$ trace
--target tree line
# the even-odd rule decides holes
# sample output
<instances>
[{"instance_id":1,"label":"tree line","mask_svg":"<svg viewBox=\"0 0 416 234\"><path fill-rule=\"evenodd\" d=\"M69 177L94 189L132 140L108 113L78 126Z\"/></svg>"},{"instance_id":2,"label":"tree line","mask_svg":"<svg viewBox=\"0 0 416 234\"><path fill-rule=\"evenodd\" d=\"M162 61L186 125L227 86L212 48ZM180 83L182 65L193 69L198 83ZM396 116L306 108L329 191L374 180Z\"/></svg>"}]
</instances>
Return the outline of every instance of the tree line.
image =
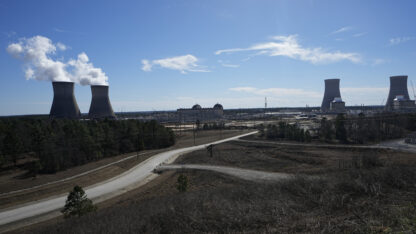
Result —
<instances>
[{"instance_id":1,"label":"tree line","mask_svg":"<svg viewBox=\"0 0 416 234\"><path fill-rule=\"evenodd\" d=\"M270 125L266 126L260 125L259 129L262 136L268 139L280 139L304 142L309 142L313 139L319 141L329 143L362 144L373 143L391 139L395 139L404 137L409 133L416 130L416 114L408 113L404 114L394 113L381 113L370 116L366 116L362 113L357 116L347 116L343 114L339 114L336 118L330 120L324 117L319 123L318 127L315 131L303 130L296 124L289 124L282 121L275 125Z\"/></svg>"},{"instance_id":2,"label":"tree line","mask_svg":"<svg viewBox=\"0 0 416 234\"><path fill-rule=\"evenodd\" d=\"M320 141L331 142L335 141L343 143L349 143L360 144L373 143L391 139L395 139L404 137L409 133L416 130L416 114L409 113L405 114L393 113L382 113L371 116L366 116L362 113L357 116L350 116L346 117L344 114L340 114L333 120L322 119L318 131L318 137Z\"/></svg>"},{"instance_id":3,"label":"tree line","mask_svg":"<svg viewBox=\"0 0 416 234\"><path fill-rule=\"evenodd\" d=\"M175 138L174 134L170 129L166 128L155 121L144 122L136 120L86 120L82 121L78 120L56 119L51 120L47 119L25 118L5 118L0 120L0 166L8 164L13 164L16 166L18 158L28 156L34 159L28 168L34 173L52 173L89 162L129 152L168 147L175 143Z\"/></svg>"},{"instance_id":4,"label":"tree line","mask_svg":"<svg viewBox=\"0 0 416 234\"><path fill-rule=\"evenodd\" d=\"M281 121L276 125L268 125L266 129L264 129L264 125L260 127L260 134L266 138L269 139L276 140L281 139L303 142L311 142L312 138L312 137L309 130L305 130L294 124L289 124L285 122Z\"/></svg>"}]
</instances>

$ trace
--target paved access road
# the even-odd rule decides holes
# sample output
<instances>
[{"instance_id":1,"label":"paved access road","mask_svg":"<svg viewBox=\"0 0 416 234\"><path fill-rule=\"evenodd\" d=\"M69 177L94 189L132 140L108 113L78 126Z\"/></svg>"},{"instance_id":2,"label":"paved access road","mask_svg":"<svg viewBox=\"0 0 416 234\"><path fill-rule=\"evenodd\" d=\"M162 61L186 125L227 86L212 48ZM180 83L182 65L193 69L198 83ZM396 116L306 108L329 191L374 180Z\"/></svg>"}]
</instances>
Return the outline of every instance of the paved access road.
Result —
<instances>
[{"instance_id":1,"label":"paved access road","mask_svg":"<svg viewBox=\"0 0 416 234\"><path fill-rule=\"evenodd\" d=\"M159 166L154 170L157 172L161 172L169 170L203 170L212 171L233 176L246 180L257 182L274 182L279 181L293 177L293 175L285 173L269 172L260 171L248 169L244 169L224 166L216 166L197 164L187 164L183 165L175 164L170 164L168 165L163 165Z\"/></svg>"},{"instance_id":2,"label":"paved access road","mask_svg":"<svg viewBox=\"0 0 416 234\"><path fill-rule=\"evenodd\" d=\"M163 163L168 163L173 162L176 158L182 154L197 150L202 149L211 144L219 144L224 142L234 140L246 136L257 133L257 131L237 136L202 145L172 150L155 155L120 175L111 179L89 187L85 189L87 196L95 202L100 202L118 195L136 187L139 184L143 184L156 177L153 171L157 166ZM42 200L42 201L33 202L4 210L0 211L0 225L5 225L13 222L20 221L59 210L63 208L67 195L68 194L63 194L63 195Z\"/></svg>"}]
</instances>

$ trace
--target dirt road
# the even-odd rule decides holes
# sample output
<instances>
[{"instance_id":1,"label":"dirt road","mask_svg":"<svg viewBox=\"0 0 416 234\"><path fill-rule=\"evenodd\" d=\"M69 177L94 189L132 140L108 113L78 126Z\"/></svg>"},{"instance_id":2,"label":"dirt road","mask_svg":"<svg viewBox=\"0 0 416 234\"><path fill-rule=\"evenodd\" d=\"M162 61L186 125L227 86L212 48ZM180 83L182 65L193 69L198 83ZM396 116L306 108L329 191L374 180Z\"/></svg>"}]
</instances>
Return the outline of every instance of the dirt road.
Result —
<instances>
[{"instance_id":1,"label":"dirt road","mask_svg":"<svg viewBox=\"0 0 416 234\"><path fill-rule=\"evenodd\" d=\"M274 172L276 173L246 169L242 169L233 167L219 166L215 166L196 164L179 165L177 164L172 164L168 165L163 165L156 167L155 172L161 172L171 170L201 170L212 171L233 176L246 180L258 182L273 182L280 181L284 179L289 179L292 175L285 173L280 173Z\"/></svg>"},{"instance_id":2,"label":"dirt road","mask_svg":"<svg viewBox=\"0 0 416 234\"><path fill-rule=\"evenodd\" d=\"M202 149L211 144L218 144L236 139L253 134L258 132L252 132L250 133L244 134L209 143L196 146L172 150L155 155L122 174L116 177L98 184L88 187L85 191L89 198L96 202L101 202L130 190L146 183L157 176L153 171L157 166L163 163L171 163L178 157L183 154L197 150ZM62 195L23 205L0 211L0 225L4 225L42 215L45 215L43 220L55 217L59 214L58 210L62 208L65 203L67 194L62 194ZM21 227L22 225L13 224L6 228L2 228L0 231L5 231ZM23 225L28 225L41 220L37 219L34 222L25 221Z\"/></svg>"}]
</instances>

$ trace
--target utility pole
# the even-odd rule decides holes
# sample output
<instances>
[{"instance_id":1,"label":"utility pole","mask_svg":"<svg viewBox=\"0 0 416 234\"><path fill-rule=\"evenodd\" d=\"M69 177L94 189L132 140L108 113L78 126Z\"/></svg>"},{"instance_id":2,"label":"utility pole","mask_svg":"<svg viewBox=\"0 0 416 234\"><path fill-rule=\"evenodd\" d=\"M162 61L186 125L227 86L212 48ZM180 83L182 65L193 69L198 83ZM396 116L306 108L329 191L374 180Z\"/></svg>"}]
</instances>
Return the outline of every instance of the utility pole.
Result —
<instances>
[{"instance_id":1,"label":"utility pole","mask_svg":"<svg viewBox=\"0 0 416 234\"><path fill-rule=\"evenodd\" d=\"M193 140L195 146L195 124L193 124Z\"/></svg>"}]
</instances>

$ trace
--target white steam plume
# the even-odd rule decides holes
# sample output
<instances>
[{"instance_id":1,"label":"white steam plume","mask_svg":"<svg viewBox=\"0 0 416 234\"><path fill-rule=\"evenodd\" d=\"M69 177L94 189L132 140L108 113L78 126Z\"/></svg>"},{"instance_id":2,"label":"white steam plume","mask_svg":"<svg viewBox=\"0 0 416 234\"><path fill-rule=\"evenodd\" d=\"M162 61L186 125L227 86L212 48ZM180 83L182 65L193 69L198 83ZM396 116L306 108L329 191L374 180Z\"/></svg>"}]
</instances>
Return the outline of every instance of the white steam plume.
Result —
<instances>
[{"instance_id":1,"label":"white steam plume","mask_svg":"<svg viewBox=\"0 0 416 234\"><path fill-rule=\"evenodd\" d=\"M25 75L26 79L30 79L52 81L70 81L84 85L108 85L108 78L104 72L99 68L95 68L92 63L89 63L89 58L84 52L79 54L76 60L72 59L65 63L65 62L54 59L50 56L56 54L57 50L64 50L68 47L61 43L54 44L50 39L42 36L33 36L35 37L19 39L19 42L9 44L6 50L11 55L16 58L24 61L25 65Z\"/></svg>"}]
</instances>

